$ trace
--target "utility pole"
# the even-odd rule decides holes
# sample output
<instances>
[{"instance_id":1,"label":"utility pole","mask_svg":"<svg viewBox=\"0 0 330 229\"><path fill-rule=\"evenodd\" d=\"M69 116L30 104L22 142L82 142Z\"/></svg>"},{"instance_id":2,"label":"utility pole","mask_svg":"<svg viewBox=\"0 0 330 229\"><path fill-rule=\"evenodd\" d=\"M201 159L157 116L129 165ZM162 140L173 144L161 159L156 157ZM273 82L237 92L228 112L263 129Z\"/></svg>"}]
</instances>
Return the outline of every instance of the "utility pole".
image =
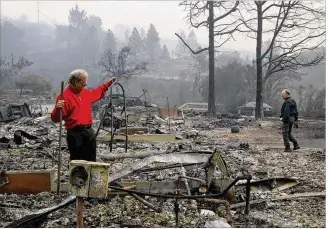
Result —
<instances>
[{"instance_id":1,"label":"utility pole","mask_svg":"<svg viewBox=\"0 0 330 229\"><path fill-rule=\"evenodd\" d=\"M39 2L37 2L37 11L38 23L39 25L39 11L40 13L39 8Z\"/></svg>"}]
</instances>

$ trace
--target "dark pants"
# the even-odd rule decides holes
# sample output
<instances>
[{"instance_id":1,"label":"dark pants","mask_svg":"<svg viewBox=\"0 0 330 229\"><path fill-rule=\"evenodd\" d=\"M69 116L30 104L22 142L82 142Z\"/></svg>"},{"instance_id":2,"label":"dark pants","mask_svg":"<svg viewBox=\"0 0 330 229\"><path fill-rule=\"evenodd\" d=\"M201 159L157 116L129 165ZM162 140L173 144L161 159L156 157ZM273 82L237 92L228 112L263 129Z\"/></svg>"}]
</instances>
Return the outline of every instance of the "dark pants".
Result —
<instances>
[{"instance_id":1,"label":"dark pants","mask_svg":"<svg viewBox=\"0 0 330 229\"><path fill-rule=\"evenodd\" d=\"M284 144L286 148L290 148L290 142L292 142L294 146L298 146L296 145L298 144L296 139L292 136L292 129L293 123L291 122L287 123L283 123L282 130Z\"/></svg>"},{"instance_id":2,"label":"dark pants","mask_svg":"<svg viewBox=\"0 0 330 229\"><path fill-rule=\"evenodd\" d=\"M67 140L68 148L70 152L70 161L73 160L77 160L96 161L96 140L94 131L91 126L78 126L72 129L68 130L67 131Z\"/></svg>"}]
</instances>

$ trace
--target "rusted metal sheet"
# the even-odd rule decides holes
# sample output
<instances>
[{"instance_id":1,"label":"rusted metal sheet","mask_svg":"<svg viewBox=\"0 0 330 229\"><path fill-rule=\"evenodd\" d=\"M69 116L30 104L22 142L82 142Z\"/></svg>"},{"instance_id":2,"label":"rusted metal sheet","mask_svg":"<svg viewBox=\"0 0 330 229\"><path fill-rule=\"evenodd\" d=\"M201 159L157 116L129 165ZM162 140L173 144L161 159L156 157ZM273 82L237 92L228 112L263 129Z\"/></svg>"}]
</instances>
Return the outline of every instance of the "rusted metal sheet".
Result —
<instances>
[{"instance_id":1,"label":"rusted metal sheet","mask_svg":"<svg viewBox=\"0 0 330 229\"><path fill-rule=\"evenodd\" d=\"M5 185L0 186L0 193L2 194L6 193L9 194L13 193L14 194L36 194L42 192L50 192L51 190L53 176L54 170L43 170L41 171L6 171L2 173L1 178L2 181L8 179L8 183L4 184Z\"/></svg>"},{"instance_id":2,"label":"rusted metal sheet","mask_svg":"<svg viewBox=\"0 0 330 229\"><path fill-rule=\"evenodd\" d=\"M174 193L179 188L181 193L183 193L187 194L188 192L186 189L185 181L181 180L179 182L176 180L154 181L138 181L122 180L121 184L126 187L133 186L135 186L135 190L138 191L162 194ZM233 179L228 178L225 178L221 179L215 179L213 180L215 188L215 190L219 193L223 191L233 180ZM200 187L202 182L197 180L189 180L186 182L188 182L190 189L195 189ZM230 195L234 195L234 187L229 190ZM110 194L108 191L108 196L116 192L115 190L111 190Z\"/></svg>"},{"instance_id":3,"label":"rusted metal sheet","mask_svg":"<svg viewBox=\"0 0 330 229\"><path fill-rule=\"evenodd\" d=\"M174 107L169 107L171 108L161 108L159 109L159 113L160 117L164 118L169 116L172 117L177 117L178 115L178 109Z\"/></svg>"}]
</instances>

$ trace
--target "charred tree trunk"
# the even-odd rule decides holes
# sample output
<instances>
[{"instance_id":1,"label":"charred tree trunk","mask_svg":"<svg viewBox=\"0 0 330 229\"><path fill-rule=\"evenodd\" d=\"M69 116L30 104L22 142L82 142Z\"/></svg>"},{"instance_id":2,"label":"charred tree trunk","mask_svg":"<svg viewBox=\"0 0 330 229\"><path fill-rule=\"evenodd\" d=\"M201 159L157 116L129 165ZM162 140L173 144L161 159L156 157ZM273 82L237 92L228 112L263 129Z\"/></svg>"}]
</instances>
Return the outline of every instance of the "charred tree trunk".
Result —
<instances>
[{"instance_id":1,"label":"charred tree trunk","mask_svg":"<svg viewBox=\"0 0 330 229\"><path fill-rule=\"evenodd\" d=\"M256 63L257 75L256 96L255 119L257 120L259 119L263 119L263 85L262 60L261 54L262 44L262 24L262 2L255 2L257 9L258 24L257 27L257 35L256 56Z\"/></svg>"},{"instance_id":2,"label":"charred tree trunk","mask_svg":"<svg viewBox=\"0 0 330 229\"><path fill-rule=\"evenodd\" d=\"M215 116L215 96L214 91L215 93L214 86L214 14L213 1L208 1L209 11L209 50L208 48L209 54L209 86L208 105L208 112L210 116Z\"/></svg>"}]
</instances>

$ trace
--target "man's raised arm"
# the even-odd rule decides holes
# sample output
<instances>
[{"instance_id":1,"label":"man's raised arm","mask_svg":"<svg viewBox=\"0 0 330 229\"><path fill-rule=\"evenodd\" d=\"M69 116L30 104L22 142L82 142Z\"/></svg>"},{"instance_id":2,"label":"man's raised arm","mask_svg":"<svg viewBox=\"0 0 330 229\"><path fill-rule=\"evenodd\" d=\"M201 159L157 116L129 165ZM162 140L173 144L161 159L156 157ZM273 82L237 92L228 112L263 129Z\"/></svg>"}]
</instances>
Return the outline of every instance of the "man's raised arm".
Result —
<instances>
[{"instance_id":1,"label":"man's raised arm","mask_svg":"<svg viewBox=\"0 0 330 229\"><path fill-rule=\"evenodd\" d=\"M116 77L112 77L114 78L111 78L105 83L94 89L90 90L92 95L92 103L93 103L99 100L104 97L109 87L116 81Z\"/></svg>"}]
</instances>

